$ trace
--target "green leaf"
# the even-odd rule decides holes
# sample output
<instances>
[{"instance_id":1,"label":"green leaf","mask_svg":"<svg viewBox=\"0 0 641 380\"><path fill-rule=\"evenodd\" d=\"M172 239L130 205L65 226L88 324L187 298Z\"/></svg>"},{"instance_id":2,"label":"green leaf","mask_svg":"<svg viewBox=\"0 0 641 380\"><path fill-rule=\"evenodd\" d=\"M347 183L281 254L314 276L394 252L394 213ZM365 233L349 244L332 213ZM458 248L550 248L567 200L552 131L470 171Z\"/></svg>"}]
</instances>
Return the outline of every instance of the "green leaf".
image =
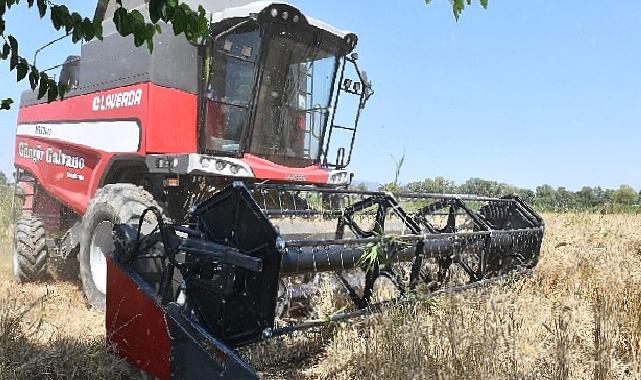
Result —
<instances>
[{"instance_id":1,"label":"green leaf","mask_svg":"<svg viewBox=\"0 0 641 380\"><path fill-rule=\"evenodd\" d=\"M3 60L6 60L8 58L11 51L11 49L8 43L5 42L2 49L1 56Z\"/></svg>"},{"instance_id":2,"label":"green leaf","mask_svg":"<svg viewBox=\"0 0 641 380\"><path fill-rule=\"evenodd\" d=\"M153 53L154 46L153 43L153 38L149 38L145 40L147 47L150 53Z\"/></svg>"},{"instance_id":3,"label":"green leaf","mask_svg":"<svg viewBox=\"0 0 641 380\"><path fill-rule=\"evenodd\" d=\"M11 106L12 103L13 105L13 99L11 98L6 98L8 99L1 100L0 103L0 110L10 110Z\"/></svg>"},{"instance_id":4,"label":"green leaf","mask_svg":"<svg viewBox=\"0 0 641 380\"><path fill-rule=\"evenodd\" d=\"M37 4L39 12L40 18L42 18L45 16L47 8L47 4L46 0L37 0Z\"/></svg>"},{"instance_id":5,"label":"green leaf","mask_svg":"<svg viewBox=\"0 0 641 380\"><path fill-rule=\"evenodd\" d=\"M68 88L66 84L62 83L58 83L58 92L61 99L62 100L63 100L65 95L68 91Z\"/></svg>"},{"instance_id":6,"label":"green leaf","mask_svg":"<svg viewBox=\"0 0 641 380\"><path fill-rule=\"evenodd\" d=\"M82 38L82 30L79 28L74 28L72 34L72 41L74 44L81 40Z\"/></svg>"},{"instance_id":7,"label":"green leaf","mask_svg":"<svg viewBox=\"0 0 641 380\"><path fill-rule=\"evenodd\" d=\"M155 24L155 27L156 33L160 34L162 33L162 29L160 25L161 24Z\"/></svg>"},{"instance_id":8,"label":"green leaf","mask_svg":"<svg viewBox=\"0 0 641 380\"><path fill-rule=\"evenodd\" d=\"M145 43L145 39L142 33L137 33L135 34L134 35L134 44L136 47L140 47L141 46Z\"/></svg>"},{"instance_id":9,"label":"green leaf","mask_svg":"<svg viewBox=\"0 0 641 380\"><path fill-rule=\"evenodd\" d=\"M117 30L121 30L121 29L123 25L126 21L127 16L127 12L124 8L120 7L115 10L113 20Z\"/></svg>"},{"instance_id":10,"label":"green leaf","mask_svg":"<svg viewBox=\"0 0 641 380\"><path fill-rule=\"evenodd\" d=\"M94 33L96 38L100 40L104 39L103 38L103 30L102 21L100 20L94 20L93 23Z\"/></svg>"},{"instance_id":11,"label":"green leaf","mask_svg":"<svg viewBox=\"0 0 641 380\"><path fill-rule=\"evenodd\" d=\"M10 71L12 71L15 69L19 62L19 56L17 53L13 52L11 55L10 60Z\"/></svg>"},{"instance_id":12,"label":"green leaf","mask_svg":"<svg viewBox=\"0 0 641 380\"><path fill-rule=\"evenodd\" d=\"M82 22L83 21L82 17L79 13L75 12L74 11L71 15L71 22L75 28L76 27L79 26Z\"/></svg>"},{"instance_id":13,"label":"green leaf","mask_svg":"<svg viewBox=\"0 0 641 380\"><path fill-rule=\"evenodd\" d=\"M12 51L16 54L18 53L18 42L12 35L8 36L8 40Z\"/></svg>"},{"instance_id":14,"label":"green leaf","mask_svg":"<svg viewBox=\"0 0 641 380\"><path fill-rule=\"evenodd\" d=\"M186 28L186 24L187 22L185 14L183 12L182 8L176 8L176 9L172 22L175 35L178 35L184 32Z\"/></svg>"},{"instance_id":15,"label":"green leaf","mask_svg":"<svg viewBox=\"0 0 641 380\"><path fill-rule=\"evenodd\" d=\"M56 82L51 79L48 82L47 102L52 102L56 100L58 97L59 92L58 91L58 86Z\"/></svg>"},{"instance_id":16,"label":"green leaf","mask_svg":"<svg viewBox=\"0 0 641 380\"><path fill-rule=\"evenodd\" d=\"M144 17L138 10L135 9L130 12L130 16L135 23L143 23L145 22Z\"/></svg>"},{"instance_id":17,"label":"green leaf","mask_svg":"<svg viewBox=\"0 0 641 380\"><path fill-rule=\"evenodd\" d=\"M29 79L30 85L32 90L35 90L37 88L39 81L39 73L35 66L31 66L31 69L29 75Z\"/></svg>"},{"instance_id":18,"label":"green leaf","mask_svg":"<svg viewBox=\"0 0 641 380\"><path fill-rule=\"evenodd\" d=\"M113 20L116 26L117 30L121 36L127 36L133 32L132 20L127 12L127 10L121 7L121 8L116 9Z\"/></svg>"},{"instance_id":19,"label":"green leaf","mask_svg":"<svg viewBox=\"0 0 641 380\"><path fill-rule=\"evenodd\" d=\"M44 97L48 90L48 83L49 79L47 74L43 72L44 73L40 73L39 89L37 98L40 99Z\"/></svg>"},{"instance_id":20,"label":"green leaf","mask_svg":"<svg viewBox=\"0 0 641 380\"><path fill-rule=\"evenodd\" d=\"M150 0L149 3L149 13L151 21L155 24L162 18L163 14L162 10L163 10L165 1L160 0Z\"/></svg>"},{"instance_id":21,"label":"green leaf","mask_svg":"<svg viewBox=\"0 0 641 380\"><path fill-rule=\"evenodd\" d=\"M16 67L17 75L17 80L18 82L25 78L29 68L28 62L24 58L20 58L18 63Z\"/></svg>"},{"instance_id":22,"label":"green leaf","mask_svg":"<svg viewBox=\"0 0 641 380\"><path fill-rule=\"evenodd\" d=\"M83 35L84 40L87 41L94 39L95 35L95 28L93 23L90 19L86 18L85 18L81 24Z\"/></svg>"},{"instance_id":23,"label":"green leaf","mask_svg":"<svg viewBox=\"0 0 641 380\"><path fill-rule=\"evenodd\" d=\"M59 6L52 6L50 10L50 17L53 25L56 30L59 30L62 26L64 22L61 16L61 10Z\"/></svg>"}]
</instances>

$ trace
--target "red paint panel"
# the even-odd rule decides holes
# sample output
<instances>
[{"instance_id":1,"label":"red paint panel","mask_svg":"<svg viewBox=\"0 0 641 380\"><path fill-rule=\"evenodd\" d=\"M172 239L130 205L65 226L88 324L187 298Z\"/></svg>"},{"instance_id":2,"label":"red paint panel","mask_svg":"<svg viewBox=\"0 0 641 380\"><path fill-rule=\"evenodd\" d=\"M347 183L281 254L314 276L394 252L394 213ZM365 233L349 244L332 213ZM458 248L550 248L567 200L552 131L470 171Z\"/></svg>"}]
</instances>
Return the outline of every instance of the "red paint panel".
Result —
<instances>
[{"instance_id":1,"label":"red paint panel","mask_svg":"<svg viewBox=\"0 0 641 380\"><path fill-rule=\"evenodd\" d=\"M49 193L69 207L80 214L84 213L90 199L96 191L100 177L97 173L102 173L112 156L111 154L100 152L80 146L57 141L20 136L16 136L16 150L15 165L27 170L35 176L45 189ZM67 156L82 158L83 162L82 167L70 167L59 161L61 153Z\"/></svg>"},{"instance_id":2,"label":"red paint panel","mask_svg":"<svg viewBox=\"0 0 641 380\"><path fill-rule=\"evenodd\" d=\"M77 96L47 104L40 104L21 108L19 112L18 123L28 123L58 121L118 120L129 119L136 119L140 121L142 130L140 153L190 153L197 152L197 96L175 89L167 88L148 83L145 83ZM132 96L142 90L139 99Z\"/></svg>"},{"instance_id":3,"label":"red paint panel","mask_svg":"<svg viewBox=\"0 0 641 380\"><path fill-rule=\"evenodd\" d=\"M148 126L144 129L146 138L146 152L151 153L196 153L198 149L197 116L197 96L179 90L166 88L151 84L149 84L149 109Z\"/></svg>"},{"instance_id":4,"label":"red paint panel","mask_svg":"<svg viewBox=\"0 0 641 380\"><path fill-rule=\"evenodd\" d=\"M18 117L18 124L122 120L139 120L141 127L140 155L148 152L165 153L188 153L197 151L197 107L196 96L174 89L166 88L146 83L83 95L75 96L64 100L46 104L39 104L21 108ZM26 169L33 173L46 190L62 202L80 214L84 213L89 202L98 187L110 160L116 152L104 152L71 143L37 137L17 136L15 159L16 166ZM44 157L40 160L22 157L20 151L21 144L25 144L32 149L40 149L46 155L47 149L60 150L69 155L83 157L85 161L84 169L74 170L49 164Z\"/></svg>"},{"instance_id":5,"label":"red paint panel","mask_svg":"<svg viewBox=\"0 0 641 380\"><path fill-rule=\"evenodd\" d=\"M251 167L254 174L257 179L266 179L280 181L303 183L324 184L328 183L329 174L328 170L320 167L320 165L315 165L304 168L294 168L278 165L270 161L249 154L245 154L243 160Z\"/></svg>"},{"instance_id":6,"label":"red paint panel","mask_svg":"<svg viewBox=\"0 0 641 380\"><path fill-rule=\"evenodd\" d=\"M170 379L170 344L166 322L163 310L141 291L135 282L108 257L107 278L106 325L107 337L117 355L151 375L162 380Z\"/></svg>"},{"instance_id":7,"label":"red paint panel","mask_svg":"<svg viewBox=\"0 0 641 380\"><path fill-rule=\"evenodd\" d=\"M150 84L144 83L84 95L74 96L62 101L33 105L21 108L18 117L18 123L27 123L53 121L69 121L138 119L143 125L146 121ZM129 99L129 94L135 93L139 90L143 90L139 99ZM124 103L123 95L118 101L118 94L127 94L128 105Z\"/></svg>"}]
</instances>

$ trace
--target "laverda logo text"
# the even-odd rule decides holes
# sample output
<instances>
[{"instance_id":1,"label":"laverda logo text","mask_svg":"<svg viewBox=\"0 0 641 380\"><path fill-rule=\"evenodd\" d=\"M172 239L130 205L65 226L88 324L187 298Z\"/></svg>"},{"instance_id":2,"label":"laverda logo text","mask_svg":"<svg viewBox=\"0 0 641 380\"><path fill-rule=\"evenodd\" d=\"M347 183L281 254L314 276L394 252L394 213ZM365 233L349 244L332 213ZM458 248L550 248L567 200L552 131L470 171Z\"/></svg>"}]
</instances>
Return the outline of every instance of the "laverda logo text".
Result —
<instances>
[{"instance_id":1,"label":"laverda logo text","mask_svg":"<svg viewBox=\"0 0 641 380\"><path fill-rule=\"evenodd\" d=\"M94 97L92 107L92 111L101 111L133 106L140 105L142 99L143 89L138 89L125 92L99 96Z\"/></svg>"},{"instance_id":2,"label":"laverda logo text","mask_svg":"<svg viewBox=\"0 0 641 380\"><path fill-rule=\"evenodd\" d=\"M83 169L85 166L85 159L81 157L69 155L60 150L56 150L52 148L48 148L44 151L40 145L34 148L25 143L20 143L18 151L20 157L32 160L35 164L44 160L49 164L74 169Z\"/></svg>"}]
</instances>

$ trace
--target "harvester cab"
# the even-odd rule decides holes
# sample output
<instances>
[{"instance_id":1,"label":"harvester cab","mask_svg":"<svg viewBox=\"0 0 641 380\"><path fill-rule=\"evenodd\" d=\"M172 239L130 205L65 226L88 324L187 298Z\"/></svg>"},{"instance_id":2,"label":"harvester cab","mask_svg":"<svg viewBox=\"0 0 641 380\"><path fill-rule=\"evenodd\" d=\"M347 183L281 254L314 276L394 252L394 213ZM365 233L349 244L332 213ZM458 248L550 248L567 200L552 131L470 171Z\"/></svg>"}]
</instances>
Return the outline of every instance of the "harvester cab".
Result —
<instances>
[{"instance_id":1,"label":"harvester cab","mask_svg":"<svg viewBox=\"0 0 641 380\"><path fill-rule=\"evenodd\" d=\"M89 303L106 311L106 334L116 354L159 379L255 378L257 374L236 349L275 337L357 317L454 287L463 288L490 281L514 271L528 271L537 264L544 228L543 219L518 197L491 198L441 194L397 194L349 189L351 177L347 171L361 114L374 91L365 73L357 67L356 36L306 16L295 7L279 2L228 0L188 0L189 5L203 3L211 18L210 37L195 46L169 32L158 35L153 55L117 34L109 18L118 6L116 1L98 1L97 15L105 15L104 40L83 44L81 57L71 57L63 67L64 80L73 86L65 100L46 104L29 91L22 96L16 139L17 182L23 197L22 217L17 221L13 268L17 281L32 281L44 272L48 257L78 258L83 289ZM326 272L348 302L343 311L327 317L318 315L308 300L317 294L320 274ZM123 6L144 10L146 0L122 0ZM355 106L347 111L342 100Z\"/></svg>"},{"instance_id":2,"label":"harvester cab","mask_svg":"<svg viewBox=\"0 0 641 380\"><path fill-rule=\"evenodd\" d=\"M202 136L205 151L215 155L232 155L255 156L286 167L304 168L319 164L343 170L349 163L359 116L372 92L370 84L358 69L356 62L357 54L351 54L357 43L356 34L341 31L305 16L296 8L283 4L256 2L240 8L229 9L212 15L212 40L204 49L204 68L202 108L204 112ZM357 96L360 106L352 125L335 125L340 96ZM351 131L349 145L330 152L333 132L340 128ZM287 180L294 182L307 182L303 175L292 174ZM345 183L345 175L334 178L338 184ZM349 69L358 75L355 79L346 77Z\"/></svg>"}]
</instances>

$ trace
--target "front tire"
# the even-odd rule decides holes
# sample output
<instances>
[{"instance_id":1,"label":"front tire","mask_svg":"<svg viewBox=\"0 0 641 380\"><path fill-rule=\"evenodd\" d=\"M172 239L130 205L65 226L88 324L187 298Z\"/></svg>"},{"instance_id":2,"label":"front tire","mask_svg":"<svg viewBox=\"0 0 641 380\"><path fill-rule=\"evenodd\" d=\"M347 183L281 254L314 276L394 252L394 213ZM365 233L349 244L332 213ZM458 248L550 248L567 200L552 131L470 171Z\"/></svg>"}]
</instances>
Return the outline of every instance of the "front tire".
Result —
<instances>
[{"instance_id":1,"label":"front tire","mask_svg":"<svg viewBox=\"0 0 641 380\"><path fill-rule=\"evenodd\" d=\"M15 240L13 252L13 272L15 281L19 283L25 283L35 281L41 279L47 271L48 251L46 244L46 233L44 224L36 218L29 218L23 217L16 223Z\"/></svg>"},{"instance_id":2,"label":"front tire","mask_svg":"<svg viewBox=\"0 0 641 380\"><path fill-rule=\"evenodd\" d=\"M88 303L96 309L104 311L106 307L107 267L106 256L111 254L114 250L113 235L113 227L118 224L126 224L138 226L139 220L144 210L150 207L160 208L152 195L141 187L130 184L114 184L105 186L96 192L87 209L82 221L83 226L82 231L79 256L80 276ZM152 229L157 223L152 213L147 213L143 230Z\"/></svg>"}]
</instances>

